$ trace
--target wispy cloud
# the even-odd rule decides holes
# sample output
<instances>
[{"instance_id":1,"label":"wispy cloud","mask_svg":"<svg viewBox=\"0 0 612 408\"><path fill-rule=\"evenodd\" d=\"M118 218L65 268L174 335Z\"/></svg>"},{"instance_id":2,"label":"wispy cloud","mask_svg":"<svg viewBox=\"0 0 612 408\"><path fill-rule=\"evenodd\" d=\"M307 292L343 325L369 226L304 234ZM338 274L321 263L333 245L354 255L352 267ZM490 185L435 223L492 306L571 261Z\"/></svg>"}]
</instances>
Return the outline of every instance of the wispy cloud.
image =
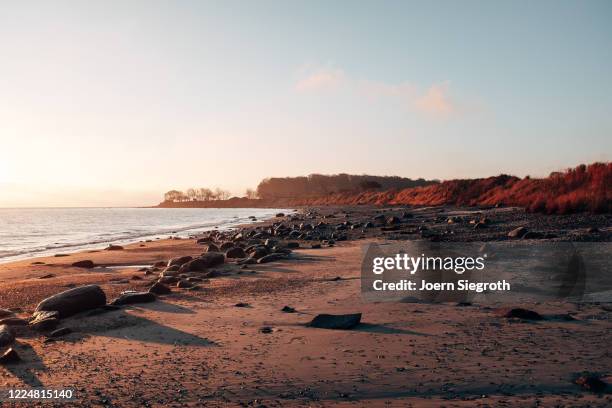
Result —
<instances>
[{"instance_id":1,"label":"wispy cloud","mask_svg":"<svg viewBox=\"0 0 612 408\"><path fill-rule=\"evenodd\" d=\"M457 108L449 96L449 82L448 81L438 84L434 84L428 88L424 94L416 99L414 103L417 110L429 114L443 116L447 116L457 112Z\"/></svg>"},{"instance_id":2,"label":"wispy cloud","mask_svg":"<svg viewBox=\"0 0 612 408\"><path fill-rule=\"evenodd\" d=\"M324 68L312 69L304 68L300 79L296 82L295 87L297 91L303 92L325 90L335 88L342 84L346 80L346 76L343 70L335 68Z\"/></svg>"},{"instance_id":3,"label":"wispy cloud","mask_svg":"<svg viewBox=\"0 0 612 408\"><path fill-rule=\"evenodd\" d=\"M432 84L424 88L409 81L394 83L354 78L347 74L342 69L333 67L315 67L309 66L300 70L295 86L297 92L323 92L336 89L342 86L359 97L363 97L371 101L394 100L411 111L437 118L445 118L460 112L457 102L451 97L450 82L446 81Z\"/></svg>"}]
</instances>

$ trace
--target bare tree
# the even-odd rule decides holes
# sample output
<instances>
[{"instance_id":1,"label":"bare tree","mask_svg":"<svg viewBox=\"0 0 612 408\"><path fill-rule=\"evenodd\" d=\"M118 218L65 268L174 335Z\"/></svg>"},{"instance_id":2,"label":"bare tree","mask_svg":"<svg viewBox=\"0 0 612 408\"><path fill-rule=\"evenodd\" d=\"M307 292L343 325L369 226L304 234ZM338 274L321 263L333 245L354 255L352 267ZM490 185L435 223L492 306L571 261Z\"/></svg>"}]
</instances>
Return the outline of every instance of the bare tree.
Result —
<instances>
[{"instance_id":1,"label":"bare tree","mask_svg":"<svg viewBox=\"0 0 612 408\"><path fill-rule=\"evenodd\" d=\"M254 190L249 188L249 189L246 190L245 194L248 199L257 199L257 192Z\"/></svg>"}]
</instances>

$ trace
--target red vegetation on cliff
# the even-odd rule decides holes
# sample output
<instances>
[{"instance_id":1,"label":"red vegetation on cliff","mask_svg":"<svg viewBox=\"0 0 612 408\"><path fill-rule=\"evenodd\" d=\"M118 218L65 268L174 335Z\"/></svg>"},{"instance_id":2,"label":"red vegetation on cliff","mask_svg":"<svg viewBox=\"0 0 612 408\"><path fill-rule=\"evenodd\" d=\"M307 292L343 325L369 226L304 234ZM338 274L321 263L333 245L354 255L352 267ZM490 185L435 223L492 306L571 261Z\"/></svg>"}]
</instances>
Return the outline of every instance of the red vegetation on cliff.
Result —
<instances>
[{"instance_id":1,"label":"red vegetation on cliff","mask_svg":"<svg viewBox=\"0 0 612 408\"><path fill-rule=\"evenodd\" d=\"M563 214L586 211L599 213L612 212L612 163L595 163L588 166L582 165L564 172L556 172L544 179L525 178L503 175L481 179L451 180L425 186L397 190L379 191L367 191L360 193L338 193L310 199L296 199L287 204L300 205L357 205L361 204L380 205L456 205L485 206L502 205L523 207L532 212L540 212L550 214Z\"/></svg>"}]
</instances>

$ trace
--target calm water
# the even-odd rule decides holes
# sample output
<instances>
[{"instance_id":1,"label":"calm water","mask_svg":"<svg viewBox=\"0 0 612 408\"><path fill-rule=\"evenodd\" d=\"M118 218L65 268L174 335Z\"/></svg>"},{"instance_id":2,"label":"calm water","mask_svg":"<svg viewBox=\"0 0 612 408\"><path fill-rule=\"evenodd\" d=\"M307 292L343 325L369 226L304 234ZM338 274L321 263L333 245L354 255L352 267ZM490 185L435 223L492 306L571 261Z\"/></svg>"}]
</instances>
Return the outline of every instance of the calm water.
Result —
<instances>
[{"instance_id":1,"label":"calm water","mask_svg":"<svg viewBox=\"0 0 612 408\"><path fill-rule=\"evenodd\" d=\"M140 208L38 208L34 209L0 209L0 263L29 257L71 252L91 248L99 248L111 243L127 243L171 235L186 236L195 232L209 230L215 228L225 229L249 221L248 217L254 215L259 220L271 217L282 209L181 209Z\"/></svg>"}]
</instances>

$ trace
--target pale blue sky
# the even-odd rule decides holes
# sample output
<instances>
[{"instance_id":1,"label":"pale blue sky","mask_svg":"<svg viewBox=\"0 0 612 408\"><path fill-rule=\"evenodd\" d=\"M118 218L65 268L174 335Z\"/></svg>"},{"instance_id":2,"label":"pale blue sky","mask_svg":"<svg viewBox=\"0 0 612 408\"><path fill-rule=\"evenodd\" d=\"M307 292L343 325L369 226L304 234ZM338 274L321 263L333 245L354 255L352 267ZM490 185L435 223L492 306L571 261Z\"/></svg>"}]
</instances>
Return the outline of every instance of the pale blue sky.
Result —
<instances>
[{"instance_id":1,"label":"pale blue sky","mask_svg":"<svg viewBox=\"0 0 612 408\"><path fill-rule=\"evenodd\" d=\"M346 172L446 179L495 175L502 172L537 176L580 163L611 160L612 149L612 1L530 1L366 2L196 1L0 2L0 206L37 205L143 205L155 203L167 189L194 186L223 186L238 195L264 177Z\"/></svg>"}]
</instances>

